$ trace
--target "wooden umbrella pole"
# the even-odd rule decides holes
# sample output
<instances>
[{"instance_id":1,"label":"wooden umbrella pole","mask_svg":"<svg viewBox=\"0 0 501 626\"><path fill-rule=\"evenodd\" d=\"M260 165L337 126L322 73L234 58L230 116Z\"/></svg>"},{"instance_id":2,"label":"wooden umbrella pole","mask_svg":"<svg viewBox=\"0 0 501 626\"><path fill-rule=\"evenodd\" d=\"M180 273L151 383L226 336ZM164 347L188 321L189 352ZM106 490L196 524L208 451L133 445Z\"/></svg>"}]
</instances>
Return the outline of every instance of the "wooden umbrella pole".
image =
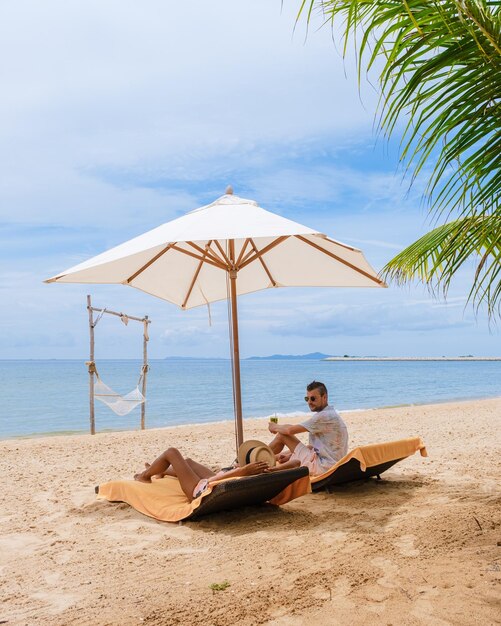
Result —
<instances>
[{"instance_id":1,"label":"wooden umbrella pole","mask_svg":"<svg viewBox=\"0 0 501 626\"><path fill-rule=\"evenodd\" d=\"M95 433L95 416L94 393L94 368L89 365L89 396L90 418L90 431L93 436ZM87 294L87 306L89 318L90 346L90 363L94 364L94 333L93 310L91 303L91 296Z\"/></svg>"},{"instance_id":2,"label":"wooden umbrella pole","mask_svg":"<svg viewBox=\"0 0 501 626\"><path fill-rule=\"evenodd\" d=\"M234 388L235 414L237 453L240 446L243 442L243 429L242 410L241 391L240 368L239 345L238 323L237 300L237 292L236 288L237 270L230 270L229 274L230 280L230 286L232 322L233 354Z\"/></svg>"},{"instance_id":3,"label":"wooden umbrella pole","mask_svg":"<svg viewBox=\"0 0 501 626\"><path fill-rule=\"evenodd\" d=\"M146 400L146 386L148 366L147 355L148 329L148 316L145 316L144 321L143 344L143 368L142 375L142 394ZM141 430L145 430L145 415L146 401L145 399L141 405Z\"/></svg>"}]
</instances>

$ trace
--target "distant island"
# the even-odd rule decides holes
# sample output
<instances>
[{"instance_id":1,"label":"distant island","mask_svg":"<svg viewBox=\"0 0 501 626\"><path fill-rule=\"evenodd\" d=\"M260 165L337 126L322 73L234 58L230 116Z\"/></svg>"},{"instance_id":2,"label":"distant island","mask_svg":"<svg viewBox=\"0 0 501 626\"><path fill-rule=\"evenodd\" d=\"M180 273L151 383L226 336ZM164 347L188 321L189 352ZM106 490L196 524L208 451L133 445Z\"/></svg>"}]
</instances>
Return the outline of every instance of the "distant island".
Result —
<instances>
[{"instance_id":1,"label":"distant island","mask_svg":"<svg viewBox=\"0 0 501 626\"><path fill-rule=\"evenodd\" d=\"M276 354L268 356L253 356L242 359L243 360L324 360L328 358L333 358L330 355L318 352L312 353L301 355L294 355ZM164 360L186 360L184 361L193 360L229 360L229 357L196 357L174 356L169 356L164 358Z\"/></svg>"},{"instance_id":2,"label":"distant island","mask_svg":"<svg viewBox=\"0 0 501 626\"><path fill-rule=\"evenodd\" d=\"M189 361L198 360L196 361L204 360L208 360L212 361L216 360L220 361L225 360L229 360L229 357L198 357L176 356L168 356L163 359L164 360L173 360L177 361L181 360L185 361Z\"/></svg>"},{"instance_id":3,"label":"distant island","mask_svg":"<svg viewBox=\"0 0 501 626\"><path fill-rule=\"evenodd\" d=\"M279 354L275 354L267 356L253 356L242 359L243 361L282 360L317 360L338 362L355 361L395 361L399 362L406 361L501 361L501 357L479 357L471 355L466 355L449 357L445 356L435 357L399 357L377 356L353 356L349 355L337 356L332 356L319 352L310 353L301 355ZM182 360L186 361L195 360L216 360L220 361L229 360L229 357L198 357L168 356L163 360Z\"/></svg>"},{"instance_id":4,"label":"distant island","mask_svg":"<svg viewBox=\"0 0 501 626\"><path fill-rule=\"evenodd\" d=\"M337 357L330 356L322 360L329 361L396 361L400 362L405 361L501 361L501 357L477 357L470 355L466 356L448 357L445 356L437 357L378 357L374 356L366 357L355 357L349 356Z\"/></svg>"},{"instance_id":5,"label":"distant island","mask_svg":"<svg viewBox=\"0 0 501 626\"><path fill-rule=\"evenodd\" d=\"M243 360L323 360L338 357L330 357L329 355L318 352L311 353L302 355L292 355L276 354L268 356L260 357L262 356L255 356L249 357Z\"/></svg>"}]
</instances>

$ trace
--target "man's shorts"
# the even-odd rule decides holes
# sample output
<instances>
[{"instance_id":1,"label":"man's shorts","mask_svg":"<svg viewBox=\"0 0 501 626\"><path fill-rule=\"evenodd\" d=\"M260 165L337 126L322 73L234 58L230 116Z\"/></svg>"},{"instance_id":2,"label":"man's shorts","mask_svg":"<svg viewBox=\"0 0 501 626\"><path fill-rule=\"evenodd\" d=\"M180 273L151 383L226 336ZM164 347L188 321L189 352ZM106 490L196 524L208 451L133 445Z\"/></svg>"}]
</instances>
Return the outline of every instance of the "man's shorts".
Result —
<instances>
[{"instance_id":1,"label":"man's shorts","mask_svg":"<svg viewBox=\"0 0 501 626\"><path fill-rule=\"evenodd\" d=\"M303 466L308 467L310 475L314 476L322 474L324 471L320 465L318 455L314 449L310 448L301 442L296 445L296 446L291 456L291 460L299 460L302 467Z\"/></svg>"}]
</instances>

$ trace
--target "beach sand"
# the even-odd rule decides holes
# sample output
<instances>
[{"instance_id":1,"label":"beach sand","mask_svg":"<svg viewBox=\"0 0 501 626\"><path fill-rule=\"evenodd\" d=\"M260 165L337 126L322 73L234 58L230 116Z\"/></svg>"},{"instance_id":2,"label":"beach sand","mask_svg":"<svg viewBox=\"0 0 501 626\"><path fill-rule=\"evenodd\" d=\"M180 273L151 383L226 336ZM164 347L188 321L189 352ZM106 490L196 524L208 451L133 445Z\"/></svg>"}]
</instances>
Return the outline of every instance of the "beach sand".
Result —
<instances>
[{"instance_id":1,"label":"beach sand","mask_svg":"<svg viewBox=\"0 0 501 626\"><path fill-rule=\"evenodd\" d=\"M423 437L430 457L412 456L390 469L379 483L375 480L339 487L333 492L306 495L280 508L267 505L228 512L180 524L162 523L144 516L125 504L95 500L94 486L112 479L127 478L171 444L211 467L229 463L234 457L233 423L126 432L0 441L2 484L0 523L0 623L58 625L255 625L291 626L314 623L333 625L501 624L501 399L371 410L344 414L350 433L350 447L414 436ZM245 437L268 440L265 420L246 420ZM230 583L225 590L212 591L211 583Z\"/></svg>"}]
</instances>

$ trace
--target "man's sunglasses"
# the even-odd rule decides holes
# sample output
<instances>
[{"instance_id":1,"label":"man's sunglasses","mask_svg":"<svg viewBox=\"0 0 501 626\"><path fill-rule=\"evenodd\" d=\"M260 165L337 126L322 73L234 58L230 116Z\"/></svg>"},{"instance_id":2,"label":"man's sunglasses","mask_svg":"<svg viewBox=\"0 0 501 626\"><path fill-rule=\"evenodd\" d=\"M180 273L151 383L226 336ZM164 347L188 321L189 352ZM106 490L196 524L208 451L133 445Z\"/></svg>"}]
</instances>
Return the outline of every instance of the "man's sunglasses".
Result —
<instances>
[{"instance_id":1,"label":"man's sunglasses","mask_svg":"<svg viewBox=\"0 0 501 626\"><path fill-rule=\"evenodd\" d=\"M304 399L307 402L311 401L315 401L319 399L318 398L314 396L305 396Z\"/></svg>"}]
</instances>

